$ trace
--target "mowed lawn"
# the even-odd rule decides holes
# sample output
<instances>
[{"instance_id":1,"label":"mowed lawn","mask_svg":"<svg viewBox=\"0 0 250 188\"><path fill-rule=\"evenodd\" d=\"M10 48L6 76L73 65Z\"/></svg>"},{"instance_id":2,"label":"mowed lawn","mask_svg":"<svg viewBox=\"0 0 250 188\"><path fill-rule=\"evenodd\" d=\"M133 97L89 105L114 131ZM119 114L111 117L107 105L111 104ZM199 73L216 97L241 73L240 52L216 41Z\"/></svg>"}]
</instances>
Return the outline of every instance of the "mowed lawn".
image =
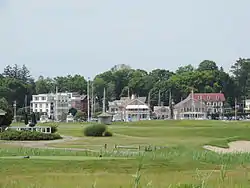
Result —
<instances>
[{"instance_id":1,"label":"mowed lawn","mask_svg":"<svg viewBox=\"0 0 250 188\"><path fill-rule=\"evenodd\" d=\"M228 142L238 140L250 140L249 122L200 121L142 121L135 123L117 123L109 126L109 130L114 133L113 137L98 138L84 137L82 131L86 124L59 124L59 133L63 135L82 137L80 140L64 143L50 144L50 146L64 148L61 150L35 149L14 147L0 143L1 148L0 153L0 187L20 188L35 187L43 187L47 188L54 187L98 187L102 188L117 187L136 187L137 182L142 187L191 187L195 185L198 187L203 183L203 187L249 187L249 182L250 154L228 154L220 155L213 152L204 150L202 146L208 144L226 147ZM134 148L152 145L153 151L138 151L138 149L114 149L114 145L129 146ZM67 148L78 148L95 150L93 152L79 151L69 151L64 149ZM31 159L24 159L19 156L30 155ZM107 150L103 149L105 144L107 144ZM158 147L166 147L161 149Z\"/></svg>"}]
</instances>

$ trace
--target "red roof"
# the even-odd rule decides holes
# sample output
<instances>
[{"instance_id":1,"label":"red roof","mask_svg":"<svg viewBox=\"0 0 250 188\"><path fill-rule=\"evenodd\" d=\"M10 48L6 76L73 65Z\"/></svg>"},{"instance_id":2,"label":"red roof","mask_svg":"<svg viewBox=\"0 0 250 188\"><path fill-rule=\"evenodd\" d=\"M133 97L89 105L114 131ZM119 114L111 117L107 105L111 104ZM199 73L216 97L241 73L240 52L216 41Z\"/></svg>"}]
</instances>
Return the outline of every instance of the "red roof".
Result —
<instances>
[{"instance_id":1,"label":"red roof","mask_svg":"<svg viewBox=\"0 0 250 188\"><path fill-rule=\"evenodd\" d=\"M209 101L213 102L220 101L224 102L225 101L225 97L223 93L194 93L193 96L194 94L194 99L198 100L202 100L206 102L210 102ZM191 97L192 97L192 94L188 95Z\"/></svg>"}]
</instances>

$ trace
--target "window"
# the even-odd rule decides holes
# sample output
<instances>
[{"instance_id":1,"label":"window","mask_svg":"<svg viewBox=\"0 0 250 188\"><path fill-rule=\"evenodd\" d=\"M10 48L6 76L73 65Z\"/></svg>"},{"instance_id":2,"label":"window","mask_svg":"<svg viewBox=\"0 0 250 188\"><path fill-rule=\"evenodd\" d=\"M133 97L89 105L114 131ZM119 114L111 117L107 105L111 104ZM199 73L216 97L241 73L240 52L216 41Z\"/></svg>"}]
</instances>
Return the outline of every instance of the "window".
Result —
<instances>
[{"instance_id":1,"label":"window","mask_svg":"<svg viewBox=\"0 0 250 188\"><path fill-rule=\"evenodd\" d=\"M37 108L37 104L35 104L35 108Z\"/></svg>"},{"instance_id":2,"label":"window","mask_svg":"<svg viewBox=\"0 0 250 188\"><path fill-rule=\"evenodd\" d=\"M42 104L39 104L39 107L42 108Z\"/></svg>"},{"instance_id":3,"label":"window","mask_svg":"<svg viewBox=\"0 0 250 188\"><path fill-rule=\"evenodd\" d=\"M41 100L45 100L45 97L41 97Z\"/></svg>"},{"instance_id":4,"label":"window","mask_svg":"<svg viewBox=\"0 0 250 188\"><path fill-rule=\"evenodd\" d=\"M216 96L216 100L219 100L219 96Z\"/></svg>"},{"instance_id":5,"label":"window","mask_svg":"<svg viewBox=\"0 0 250 188\"><path fill-rule=\"evenodd\" d=\"M38 101L39 100L38 97L35 97L35 101Z\"/></svg>"},{"instance_id":6,"label":"window","mask_svg":"<svg viewBox=\"0 0 250 188\"><path fill-rule=\"evenodd\" d=\"M46 107L47 109L49 106L47 102Z\"/></svg>"},{"instance_id":7,"label":"window","mask_svg":"<svg viewBox=\"0 0 250 188\"><path fill-rule=\"evenodd\" d=\"M210 100L210 96L207 96L207 100Z\"/></svg>"}]
</instances>

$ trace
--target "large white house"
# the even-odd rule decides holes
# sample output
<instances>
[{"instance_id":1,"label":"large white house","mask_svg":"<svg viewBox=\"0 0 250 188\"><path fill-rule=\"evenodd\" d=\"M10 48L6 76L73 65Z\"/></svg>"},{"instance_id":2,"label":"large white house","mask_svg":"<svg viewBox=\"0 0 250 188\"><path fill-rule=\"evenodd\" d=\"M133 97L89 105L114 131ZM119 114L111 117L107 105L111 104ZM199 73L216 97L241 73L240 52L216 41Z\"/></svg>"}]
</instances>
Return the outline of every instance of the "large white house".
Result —
<instances>
[{"instance_id":1,"label":"large white house","mask_svg":"<svg viewBox=\"0 0 250 188\"><path fill-rule=\"evenodd\" d=\"M135 95L130 96L132 97L124 97L119 100L114 100L116 101L109 102L109 110L108 110L113 116L113 121L126 121L126 122L130 121L149 120L150 118L150 109L146 103L145 104L146 98L147 97L135 97Z\"/></svg>"},{"instance_id":2,"label":"large white house","mask_svg":"<svg viewBox=\"0 0 250 188\"><path fill-rule=\"evenodd\" d=\"M224 110L225 97L223 93L191 93L188 97L180 102L174 106L174 119L206 119L209 115L217 113L222 114Z\"/></svg>"},{"instance_id":3,"label":"large white house","mask_svg":"<svg viewBox=\"0 0 250 188\"><path fill-rule=\"evenodd\" d=\"M46 114L49 118L57 120L64 120L63 116L67 115L71 107L72 93L56 93L58 94L52 93L48 93L50 94L44 94L34 95L32 96L31 107L31 111L34 112L38 112L41 114Z\"/></svg>"}]
</instances>

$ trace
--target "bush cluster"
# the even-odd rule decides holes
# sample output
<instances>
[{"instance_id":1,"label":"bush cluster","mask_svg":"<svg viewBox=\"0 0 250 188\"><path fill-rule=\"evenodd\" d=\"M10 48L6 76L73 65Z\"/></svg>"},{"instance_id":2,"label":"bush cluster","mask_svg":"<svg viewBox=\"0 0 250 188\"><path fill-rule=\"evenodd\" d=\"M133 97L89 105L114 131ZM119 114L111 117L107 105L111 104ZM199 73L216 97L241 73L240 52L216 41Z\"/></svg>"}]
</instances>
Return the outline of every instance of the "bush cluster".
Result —
<instances>
[{"instance_id":1,"label":"bush cluster","mask_svg":"<svg viewBox=\"0 0 250 188\"><path fill-rule=\"evenodd\" d=\"M27 141L44 140L52 140L61 139L62 137L58 134L48 134L39 132L23 131L9 130L3 131L5 132L0 133L0 139L3 140L10 140Z\"/></svg>"},{"instance_id":2,"label":"bush cluster","mask_svg":"<svg viewBox=\"0 0 250 188\"><path fill-rule=\"evenodd\" d=\"M107 130L107 126L102 124L93 124L95 125L90 125L85 128L84 131L83 130L85 136L89 136L98 137L107 136L105 137L109 136L112 136L112 133L111 132Z\"/></svg>"}]
</instances>

